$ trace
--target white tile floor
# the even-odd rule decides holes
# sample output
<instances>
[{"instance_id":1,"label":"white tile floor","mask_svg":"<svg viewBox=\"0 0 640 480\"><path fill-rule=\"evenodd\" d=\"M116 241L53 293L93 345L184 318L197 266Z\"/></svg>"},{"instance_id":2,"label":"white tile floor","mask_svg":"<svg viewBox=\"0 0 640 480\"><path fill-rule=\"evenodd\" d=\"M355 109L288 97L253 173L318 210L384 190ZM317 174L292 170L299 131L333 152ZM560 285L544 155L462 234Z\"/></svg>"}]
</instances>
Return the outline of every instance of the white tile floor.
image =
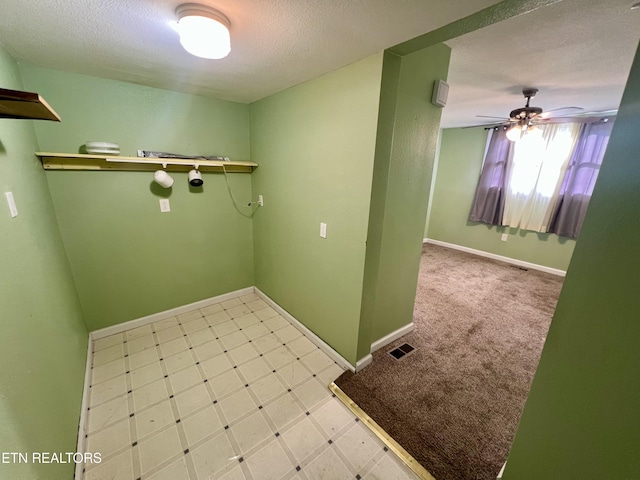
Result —
<instances>
[{"instance_id":1,"label":"white tile floor","mask_svg":"<svg viewBox=\"0 0 640 480\"><path fill-rule=\"evenodd\" d=\"M86 466L84 480L115 479L171 480L236 479L258 480L267 479L415 479L414 474L400 461L328 390L327 385L342 373L342 369L299 331L253 293L95 341L87 429L87 452L101 452L103 463Z\"/></svg>"}]
</instances>

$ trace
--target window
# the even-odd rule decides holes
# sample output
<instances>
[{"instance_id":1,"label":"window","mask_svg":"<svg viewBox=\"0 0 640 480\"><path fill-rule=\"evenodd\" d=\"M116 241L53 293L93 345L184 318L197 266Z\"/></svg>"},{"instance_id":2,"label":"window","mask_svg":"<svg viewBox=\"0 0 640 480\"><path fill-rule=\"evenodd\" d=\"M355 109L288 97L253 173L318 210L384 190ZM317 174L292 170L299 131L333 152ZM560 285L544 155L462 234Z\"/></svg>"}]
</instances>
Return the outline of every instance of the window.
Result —
<instances>
[{"instance_id":1,"label":"window","mask_svg":"<svg viewBox=\"0 0 640 480\"><path fill-rule=\"evenodd\" d=\"M479 183L469 220L541 232L552 232L577 239L607 145L613 122L607 118L574 123L548 124L531 129L518 143L507 140L504 129L490 130L488 146Z\"/></svg>"}]
</instances>

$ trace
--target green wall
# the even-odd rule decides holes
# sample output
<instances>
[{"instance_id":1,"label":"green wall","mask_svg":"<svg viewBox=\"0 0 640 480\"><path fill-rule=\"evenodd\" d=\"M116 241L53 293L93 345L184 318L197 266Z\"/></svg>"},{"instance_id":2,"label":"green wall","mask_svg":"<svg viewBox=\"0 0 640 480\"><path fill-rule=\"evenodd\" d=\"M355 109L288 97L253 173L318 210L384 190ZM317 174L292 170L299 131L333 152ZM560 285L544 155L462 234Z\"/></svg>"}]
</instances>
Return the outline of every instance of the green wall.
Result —
<instances>
[{"instance_id":1,"label":"green wall","mask_svg":"<svg viewBox=\"0 0 640 480\"><path fill-rule=\"evenodd\" d=\"M171 173L176 180L170 191L153 184L151 172L72 171L47 171L47 177L59 223L88 327L94 330L253 285L252 221L236 212L227 191L223 174L203 173L205 183L202 189L190 189L185 173ZM25 65L21 69L26 88L42 94L55 108L63 120L59 124L40 122L35 127L42 151L75 152L87 141L106 141L119 143L123 155L135 156L138 149L209 155L222 154L236 160L250 160L249 106L230 102ZM229 174L235 198L244 203L251 200L251 174ZM166 195L171 201L171 213L160 213L158 200Z\"/></svg>"},{"instance_id":2,"label":"green wall","mask_svg":"<svg viewBox=\"0 0 640 480\"><path fill-rule=\"evenodd\" d=\"M487 132L482 127L465 129L446 129L442 131L442 136L429 223L425 235L428 238L483 251L560 270L567 270L575 245L575 240L553 234L546 234L506 227L489 226L483 223L467 221L469 216L482 166L487 136ZM509 233L508 241L503 242L500 238L502 233Z\"/></svg>"},{"instance_id":3,"label":"green wall","mask_svg":"<svg viewBox=\"0 0 640 480\"><path fill-rule=\"evenodd\" d=\"M0 452L75 452L87 349L87 331L53 209L45 175L34 153L38 148L32 120L0 119L0 329L0 347L2 361L0 371ZM23 479L51 479L72 478L74 465L0 464L0 478ZM0 46L0 87L23 90L17 65ZM20 215L11 219L3 192L13 192Z\"/></svg>"},{"instance_id":4,"label":"green wall","mask_svg":"<svg viewBox=\"0 0 640 480\"><path fill-rule=\"evenodd\" d=\"M250 155L249 146L249 109L248 105L106 79L38 67L23 62L19 66L25 87L34 89L56 103L55 109L62 119L61 123L36 123L36 134L41 148L45 151L75 153L87 141L101 141L114 142L120 145L122 155L137 156L137 149L176 152L191 155L225 155L234 160L248 160Z\"/></svg>"},{"instance_id":5,"label":"green wall","mask_svg":"<svg viewBox=\"0 0 640 480\"><path fill-rule=\"evenodd\" d=\"M386 53L382 90L383 94L376 149L371 211L369 219L369 234L367 246L367 267L365 276L358 355L359 359L368 354L371 343L412 322L422 240L428 203L430 185L439 128L441 109L430 103L434 82L438 79L446 80L451 49L443 44L439 44L399 58L391 53Z\"/></svg>"},{"instance_id":6,"label":"green wall","mask_svg":"<svg viewBox=\"0 0 640 480\"><path fill-rule=\"evenodd\" d=\"M374 154L382 62L382 53L276 94L251 105L251 147L253 159L262 165L252 175L254 193L264 195L265 207L259 210L254 219L255 272L256 286L268 295L351 362L355 364L368 216ZM327 223L327 239L322 239L319 235L320 222Z\"/></svg>"},{"instance_id":7,"label":"green wall","mask_svg":"<svg viewBox=\"0 0 640 480\"><path fill-rule=\"evenodd\" d=\"M549 478L578 479L637 479L640 471L640 381L640 304L638 268L640 257L638 238L640 230L640 164L637 160L640 147L640 53L635 58L580 238L577 244L510 455L503 478L520 480Z\"/></svg>"}]
</instances>

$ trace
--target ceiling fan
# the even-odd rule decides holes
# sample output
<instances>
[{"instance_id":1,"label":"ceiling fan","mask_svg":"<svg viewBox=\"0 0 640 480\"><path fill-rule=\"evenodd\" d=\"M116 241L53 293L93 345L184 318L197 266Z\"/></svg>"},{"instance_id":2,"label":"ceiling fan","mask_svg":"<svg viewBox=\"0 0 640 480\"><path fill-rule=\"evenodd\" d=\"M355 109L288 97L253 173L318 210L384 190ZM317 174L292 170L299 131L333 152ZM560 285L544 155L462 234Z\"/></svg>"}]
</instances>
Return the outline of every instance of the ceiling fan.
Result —
<instances>
[{"instance_id":1,"label":"ceiling fan","mask_svg":"<svg viewBox=\"0 0 640 480\"><path fill-rule=\"evenodd\" d=\"M562 107L544 112L542 108L530 106L530 101L540 91L536 88L525 88L522 92L526 99L526 103L524 107L517 108L511 111L508 118L479 115L476 117L502 119L489 125L504 125L507 130L507 137L509 140L516 141L526 134L528 130L538 124L545 123L553 119L572 115L583 110L581 107Z\"/></svg>"}]
</instances>

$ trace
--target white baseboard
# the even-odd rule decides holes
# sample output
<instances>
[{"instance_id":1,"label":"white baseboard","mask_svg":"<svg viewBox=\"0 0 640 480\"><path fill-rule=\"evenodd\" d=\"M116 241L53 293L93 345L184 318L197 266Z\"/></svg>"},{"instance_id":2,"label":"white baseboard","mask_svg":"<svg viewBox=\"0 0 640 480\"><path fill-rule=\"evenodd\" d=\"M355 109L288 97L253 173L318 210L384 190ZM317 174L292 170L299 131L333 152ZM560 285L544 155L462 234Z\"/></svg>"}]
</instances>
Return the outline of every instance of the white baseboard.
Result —
<instances>
[{"instance_id":1,"label":"white baseboard","mask_svg":"<svg viewBox=\"0 0 640 480\"><path fill-rule=\"evenodd\" d=\"M370 364L371 364L373 360L372 353L380 349L406 334L410 333L414 327L414 323L412 322L404 326L379 339L371 344L370 353L356 362L355 372L359 372Z\"/></svg>"},{"instance_id":2,"label":"white baseboard","mask_svg":"<svg viewBox=\"0 0 640 480\"><path fill-rule=\"evenodd\" d=\"M382 348L396 340L401 337L411 332L414 328L414 323L412 322L392 332L376 341L371 344L371 353L372 353Z\"/></svg>"},{"instance_id":3,"label":"white baseboard","mask_svg":"<svg viewBox=\"0 0 640 480\"><path fill-rule=\"evenodd\" d=\"M254 293L254 287L248 287L243 289L227 293L182 306L160 312L136 319L90 332L90 339L95 340L122 332L181 314L189 312L196 309L203 308L212 304L232 299L236 297Z\"/></svg>"},{"instance_id":4,"label":"white baseboard","mask_svg":"<svg viewBox=\"0 0 640 480\"><path fill-rule=\"evenodd\" d=\"M370 354L369 354L357 361L356 365L355 370L351 370L355 373L356 373L360 371L372 363L373 359L372 355Z\"/></svg>"},{"instance_id":5,"label":"white baseboard","mask_svg":"<svg viewBox=\"0 0 640 480\"><path fill-rule=\"evenodd\" d=\"M514 265L543 272L552 274L563 277L566 277L566 271L527 262L516 259L466 247L437 240L425 238L422 243L428 243L445 247L484 257L508 263Z\"/></svg>"},{"instance_id":6,"label":"white baseboard","mask_svg":"<svg viewBox=\"0 0 640 480\"><path fill-rule=\"evenodd\" d=\"M300 322L259 289L255 286L255 293L260 297L283 317L299 330L311 341L317 346L326 354L342 367L353 372L357 370L343 357L319 337Z\"/></svg>"},{"instance_id":7,"label":"white baseboard","mask_svg":"<svg viewBox=\"0 0 640 480\"><path fill-rule=\"evenodd\" d=\"M83 389L81 405L81 410L79 419L78 438L76 450L77 453L83 453L83 459L86 449L87 417L91 378L91 370L93 350L93 341L89 335L88 341L87 354ZM77 480L82 480L83 476L84 462L76 463L74 478Z\"/></svg>"},{"instance_id":8,"label":"white baseboard","mask_svg":"<svg viewBox=\"0 0 640 480\"><path fill-rule=\"evenodd\" d=\"M502 467L497 477L498 480L501 479L505 469L507 461L506 463L506 460Z\"/></svg>"}]
</instances>

